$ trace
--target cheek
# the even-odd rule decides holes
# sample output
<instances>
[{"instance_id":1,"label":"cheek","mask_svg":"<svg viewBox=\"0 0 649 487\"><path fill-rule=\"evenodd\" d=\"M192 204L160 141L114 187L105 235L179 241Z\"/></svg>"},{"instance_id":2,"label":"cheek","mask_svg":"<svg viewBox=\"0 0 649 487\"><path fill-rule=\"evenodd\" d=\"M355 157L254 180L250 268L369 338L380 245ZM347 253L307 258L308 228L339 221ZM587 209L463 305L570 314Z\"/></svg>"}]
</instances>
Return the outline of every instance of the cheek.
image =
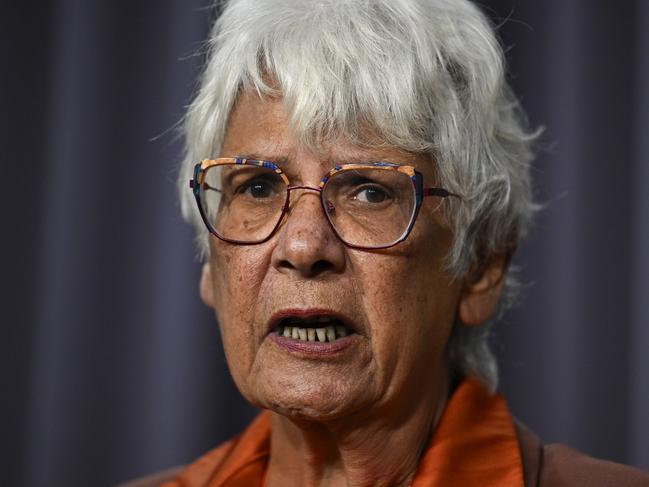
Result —
<instances>
[{"instance_id":1,"label":"cheek","mask_svg":"<svg viewBox=\"0 0 649 487\"><path fill-rule=\"evenodd\" d=\"M264 255L261 249L243 246L233 246L220 242L212 242L210 262L214 288L214 299L216 315L219 322L225 354L235 382L242 387L242 378L251 367L256 347L256 338L254 318L260 295L259 291L264 275Z\"/></svg>"},{"instance_id":2,"label":"cheek","mask_svg":"<svg viewBox=\"0 0 649 487\"><path fill-rule=\"evenodd\" d=\"M427 227L425 233L415 234L401 246L396 247L390 254L359 254L356 263L359 287L362 295L372 334L372 347L379 367L385 368L386 376L407 376L415 368L434 370L442 357L455 315L460 291L458 284L453 282L444 270L444 260L451 241L446 237L434 239L434 232Z\"/></svg>"},{"instance_id":3,"label":"cheek","mask_svg":"<svg viewBox=\"0 0 649 487\"><path fill-rule=\"evenodd\" d=\"M246 309L250 311L250 304L258 297L258 290L263 280L268 260L267 254L261 246L235 246L214 239L211 245L211 252L210 263L214 284L215 306L220 316L227 316L229 312L241 309Z\"/></svg>"}]
</instances>

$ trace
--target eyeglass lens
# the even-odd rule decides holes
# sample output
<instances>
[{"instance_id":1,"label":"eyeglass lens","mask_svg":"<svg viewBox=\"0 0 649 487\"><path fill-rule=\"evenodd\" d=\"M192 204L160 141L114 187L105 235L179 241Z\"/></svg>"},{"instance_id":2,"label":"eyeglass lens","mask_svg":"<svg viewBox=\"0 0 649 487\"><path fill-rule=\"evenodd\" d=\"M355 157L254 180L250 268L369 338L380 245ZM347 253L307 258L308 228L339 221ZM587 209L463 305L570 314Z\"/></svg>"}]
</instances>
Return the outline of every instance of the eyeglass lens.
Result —
<instances>
[{"instance_id":1,"label":"eyeglass lens","mask_svg":"<svg viewBox=\"0 0 649 487\"><path fill-rule=\"evenodd\" d=\"M323 189L321 196L326 215L340 238L350 245L369 248L389 245L399 240L407 230L414 216L416 205L416 196L413 184L408 175L391 170L367 168L338 171L330 177ZM207 168L200 190L203 210L215 232L225 239L248 243L260 242L269 237L281 219L287 196L288 187L280 175L270 168L248 165L218 165Z\"/></svg>"}]
</instances>

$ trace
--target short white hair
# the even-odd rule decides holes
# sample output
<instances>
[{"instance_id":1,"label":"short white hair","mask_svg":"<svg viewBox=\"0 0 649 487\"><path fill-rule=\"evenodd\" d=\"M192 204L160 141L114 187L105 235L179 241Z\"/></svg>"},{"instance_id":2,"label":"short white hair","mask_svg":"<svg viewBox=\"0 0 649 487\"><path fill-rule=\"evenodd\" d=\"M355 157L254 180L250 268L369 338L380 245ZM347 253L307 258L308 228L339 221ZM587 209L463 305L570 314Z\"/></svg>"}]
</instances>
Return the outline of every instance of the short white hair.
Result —
<instances>
[{"instance_id":1,"label":"short white hair","mask_svg":"<svg viewBox=\"0 0 649 487\"><path fill-rule=\"evenodd\" d=\"M454 234L454 242L447 258L448 269L455 278L465 278L472 269L496 255L510 254L527 230L537 207L533 200L530 176L531 146L538 133L530 131L520 105L505 79L504 55L490 22L474 4L465 0L231 0L217 6L223 9L210 34L207 62L198 89L185 118L186 151L179 177L183 215L197 228L199 248L204 258L208 251L208 233L198 213L188 185L195 162L219 155L233 104L242 90L254 90L261 95L282 95L287 110L291 129L303 143L315 146L340 135L359 145L367 141L367 129L388 145L430 155L435 162L440 185L463 196L461 201L444 203ZM497 384L497 365L488 343L492 320L478 327L467 327L457 321L448 345L452 370L459 375L477 377L493 390ZM517 286L511 272L507 274L500 312L508 306Z\"/></svg>"}]
</instances>

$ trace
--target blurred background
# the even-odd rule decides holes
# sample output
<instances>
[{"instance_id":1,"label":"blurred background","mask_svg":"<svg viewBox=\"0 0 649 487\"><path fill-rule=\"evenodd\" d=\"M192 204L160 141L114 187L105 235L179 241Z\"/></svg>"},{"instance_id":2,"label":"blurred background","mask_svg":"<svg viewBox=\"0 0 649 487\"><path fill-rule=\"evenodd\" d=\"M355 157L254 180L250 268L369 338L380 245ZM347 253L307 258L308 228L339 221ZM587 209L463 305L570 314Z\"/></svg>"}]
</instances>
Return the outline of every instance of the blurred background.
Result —
<instances>
[{"instance_id":1,"label":"blurred background","mask_svg":"<svg viewBox=\"0 0 649 487\"><path fill-rule=\"evenodd\" d=\"M228 374L214 317L198 300L199 263L195 258L192 231L181 219L174 182L182 146L175 128L192 94L202 62L201 48L214 14L206 0L113 2L72 0L26 2L2 1L0 40L2 59L0 82L2 237L1 397L0 466L2 486L105 486L163 468L188 462L236 432L256 413L238 395ZM562 441L593 455L649 469L649 32L649 2L596 0L484 0L480 3L496 24L507 51L509 77L535 125L547 127L534 171L538 199L549 204L516 259L528 288L520 308L508 316L493 338L500 359L503 389L515 414L549 442Z\"/></svg>"}]
</instances>

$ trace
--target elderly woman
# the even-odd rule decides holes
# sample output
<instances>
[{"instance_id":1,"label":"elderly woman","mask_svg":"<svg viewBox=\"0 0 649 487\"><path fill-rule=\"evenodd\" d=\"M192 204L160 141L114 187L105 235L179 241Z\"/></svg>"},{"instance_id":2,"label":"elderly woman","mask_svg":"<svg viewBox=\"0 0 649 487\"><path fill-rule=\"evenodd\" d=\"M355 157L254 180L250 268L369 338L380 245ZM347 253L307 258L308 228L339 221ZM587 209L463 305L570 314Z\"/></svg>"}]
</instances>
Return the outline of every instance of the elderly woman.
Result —
<instances>
[{"instance_id":1,"label":"elderly woman","mask_svg":"<svg viewBox=\"0 0 649 487\"><path fill-rule=\"evenodd\" d=\"M207 66L186 120L187 152L180 179L185 216L197 225L204 264L200 286L201 297L216 313L231 374L245 399L264 410L244 432L178 472L135 484L175 486L480 486L649 485L649 477L630 468L594 460L561 446L542 446L538 438L513 419L502 396L496 393L497 367L487 343L492 319L509 304L516 286L507 266L535 211L530 182L531 144L536 136L527 129L517 101L504 80L503 55L492 28L478 8L464 0L230 0L211 33Z\"/></svg>"}]
</instances>

